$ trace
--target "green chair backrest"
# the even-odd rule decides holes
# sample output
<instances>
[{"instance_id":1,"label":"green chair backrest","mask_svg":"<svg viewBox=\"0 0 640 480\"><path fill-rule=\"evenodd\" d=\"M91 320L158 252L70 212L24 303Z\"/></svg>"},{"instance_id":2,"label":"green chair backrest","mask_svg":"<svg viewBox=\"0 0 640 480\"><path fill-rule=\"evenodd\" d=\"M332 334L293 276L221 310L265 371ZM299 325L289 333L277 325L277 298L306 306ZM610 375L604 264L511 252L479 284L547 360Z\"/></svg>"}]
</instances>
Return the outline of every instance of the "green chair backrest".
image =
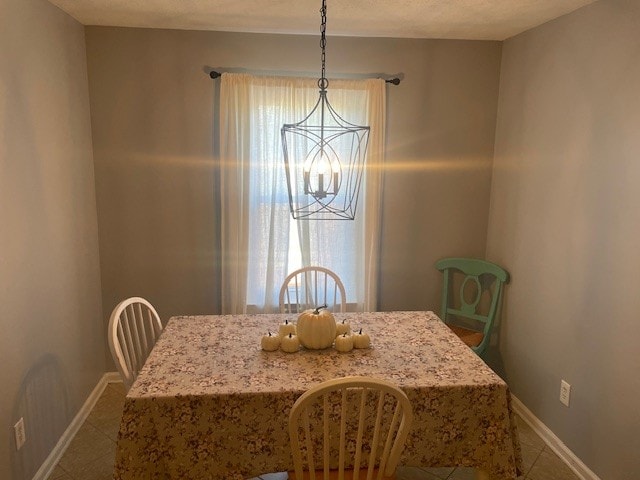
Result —
<instances>
[{"instance_id":1,"label":"green chair backrest","mask_svg":"<svg viewBox=\"0 0 640 480\"><path fill-rule=\"evenodd\" d=\"M436 268L443 272L444 280L442 298L441 318L445 323L449 323L449 316L453 315L459 318L467 318L483 324L482 331L484 335L482 342L476 347L471 348L481 357L489 344L491 332L502 294L503 285L509 282L509 273L498 265L483 260L463 258L444 258L435 263ZM449 296L453 286L452 278L456 271L461 272L465 277L459 289L460 306L453 306L453 299ZM476 283L477 293L474 301L468 302L464 295L466 286L469 281ZM487 314L481 313L479 307L482 296L485 291L489 291L491 299Z\"/></svg>"}]
</instances>

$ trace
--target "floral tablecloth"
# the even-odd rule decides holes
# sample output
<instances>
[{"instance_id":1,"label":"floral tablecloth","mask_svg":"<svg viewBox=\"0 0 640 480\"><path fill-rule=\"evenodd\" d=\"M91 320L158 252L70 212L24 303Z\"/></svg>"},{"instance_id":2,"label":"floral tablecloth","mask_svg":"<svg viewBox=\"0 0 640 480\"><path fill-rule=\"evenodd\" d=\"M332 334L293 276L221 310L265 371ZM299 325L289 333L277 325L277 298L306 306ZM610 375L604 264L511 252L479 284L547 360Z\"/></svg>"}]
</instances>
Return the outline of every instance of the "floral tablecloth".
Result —
<instances>
[{"instance_id":1,"label":"floral tablecloth","mask_svg":"<svg viewBox=\"0 0 640 480\"><path fill-rule=\"evenodd\" d=\"M361 328L371 336L371 349L342 353L330 349L319 351L302 350L297 353L265 352L260 349L260 338L269 331L275 332L284 319L295 320L295 316L283 314L269 315L193 316L171 318L126 399L116 452L115 479L242 479L265 473L292 469L287 424L289 412L296 399L311 386L329 379L354 375L367 375L391 380L405 391L413 406L415 418L401 461L402 465L430 467L465 466L482 469L498 480L514 479L521 472L521 454L507 385L431 312L335 313L337 321L350 321L352 329Z\"/></svg>"}]
</instances>

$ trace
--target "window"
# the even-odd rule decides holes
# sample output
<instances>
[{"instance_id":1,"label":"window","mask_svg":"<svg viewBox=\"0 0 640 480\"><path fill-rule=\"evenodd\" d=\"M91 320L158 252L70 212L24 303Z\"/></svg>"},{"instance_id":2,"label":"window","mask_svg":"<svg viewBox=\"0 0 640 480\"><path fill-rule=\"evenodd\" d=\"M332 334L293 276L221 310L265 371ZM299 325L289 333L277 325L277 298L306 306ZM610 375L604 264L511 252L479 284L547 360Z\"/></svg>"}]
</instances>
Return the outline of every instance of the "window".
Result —
<instances>
[{"instance_id":1,"label":"window","mask_svg":"<svg viewBox=\"0 0 640 480\"><path fill-rule=\"evenodd\" d=\"M280 134L281 125L303 119L317 101L318 91L316 80L224 74L221 89L221 156L224 167L221 195L228 197L222 199L223 295L223 310L226 314L241 311L269 312L278 310L278 293L283 280L289 272L304 265L321 265L337 273L345 285L348 303L357 305L358 309L371 309L370 292L375 290L375 269L377 246L379 180L375 182L379 169L365 175L355 220L294 220L290 212ZM334 108L346 119L354 123L372 125L368 159L375 158L380 142L374 139L374 125L371 120L373 104L379 105L380 99L370 92L370 80L364 81L332 81L329 90L329 99ZM383 118L384 108L377 116ZM378 133L384 130L378 125Z\"/></svg>"}]
</instances>

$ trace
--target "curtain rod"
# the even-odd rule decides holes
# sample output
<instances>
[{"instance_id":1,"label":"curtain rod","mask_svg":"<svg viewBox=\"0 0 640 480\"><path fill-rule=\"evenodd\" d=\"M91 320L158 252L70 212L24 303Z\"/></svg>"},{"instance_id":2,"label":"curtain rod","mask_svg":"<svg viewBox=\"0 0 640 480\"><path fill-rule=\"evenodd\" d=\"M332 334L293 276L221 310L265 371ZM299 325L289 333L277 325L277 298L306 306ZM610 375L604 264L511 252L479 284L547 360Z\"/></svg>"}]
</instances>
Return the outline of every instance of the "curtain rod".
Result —
<instances>
[{"instance_id":1,"label":"curtain rod","mask_svg":"<svg viewBox=\"0 0 640 480\"><path fill-rule=\"evenodd\" d=\"M389 79L385 79L385 83L389 83L395 85L399 85L401 80L397 77L396 77ZM216 71L209 71L209 76L213 79L219 78L221 75L221 73Z\"/></svg>"}]
</instances>

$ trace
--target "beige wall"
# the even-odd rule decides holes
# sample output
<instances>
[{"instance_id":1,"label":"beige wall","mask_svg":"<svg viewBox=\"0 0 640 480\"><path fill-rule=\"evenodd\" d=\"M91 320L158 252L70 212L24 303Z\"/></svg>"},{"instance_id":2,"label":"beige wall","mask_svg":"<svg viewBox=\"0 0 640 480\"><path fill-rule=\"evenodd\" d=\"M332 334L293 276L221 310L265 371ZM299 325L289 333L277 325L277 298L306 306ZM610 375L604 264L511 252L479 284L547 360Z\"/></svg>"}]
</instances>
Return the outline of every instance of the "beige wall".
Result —
<instances>
[{"instance_id":1,"label":"beige wall","mask_svg":"<svg viewBox=\"0 0 640 480\"><path fill-rule=\"evenodd\" d=\"M3 432L0 438L0 478L16 480L31 479L104 372L105 362L98 252L98 240L84 37L83 27L44 0L0 0L0 380L0 422ZM23 415L28 441L19 452L15 451L12 434L14 424Z\"/></svg>"},{"instance_id":2,"label":"beige wall","mask_svg":"<svg viewBox=\"0 0 640 480\"><path fill-rule=\"evenodd\" d=\"M87 42L104 301L106 311L124 297L135 294L149 297L165 320L175 314L218 312L215 237L219 224L215 206L213 114L216 85L205 73L207 66L249 71L319 75L318 37L88 27ZM382 266L380 304L381 309L437 309L441 280L432 265L438 258L449 255L484 255L501 49L499 42L443 41L352 38L328 38L327 65L329 74L374 75L379 72L405 75L401 85L388 87L387 171L385 181L381 262Z\"/></svg>"},{"instance_id":3,"label":"beige wall","mask_svg":"<svg viewBox=\"0 0 640 480\"><path fill-rule=\"evenodd\" d=\"M636 443L640 432L639 315L640 161L640 2L636 1L602 1L504 42L487 253L488 258L505 265L513 275L506 299L501 342L507 379L515 395L603 480L636 479L640 473L640 457ZM567 409L558 400L561 378L572 384L571 406Z\"/></svg>"}]
</instances>

